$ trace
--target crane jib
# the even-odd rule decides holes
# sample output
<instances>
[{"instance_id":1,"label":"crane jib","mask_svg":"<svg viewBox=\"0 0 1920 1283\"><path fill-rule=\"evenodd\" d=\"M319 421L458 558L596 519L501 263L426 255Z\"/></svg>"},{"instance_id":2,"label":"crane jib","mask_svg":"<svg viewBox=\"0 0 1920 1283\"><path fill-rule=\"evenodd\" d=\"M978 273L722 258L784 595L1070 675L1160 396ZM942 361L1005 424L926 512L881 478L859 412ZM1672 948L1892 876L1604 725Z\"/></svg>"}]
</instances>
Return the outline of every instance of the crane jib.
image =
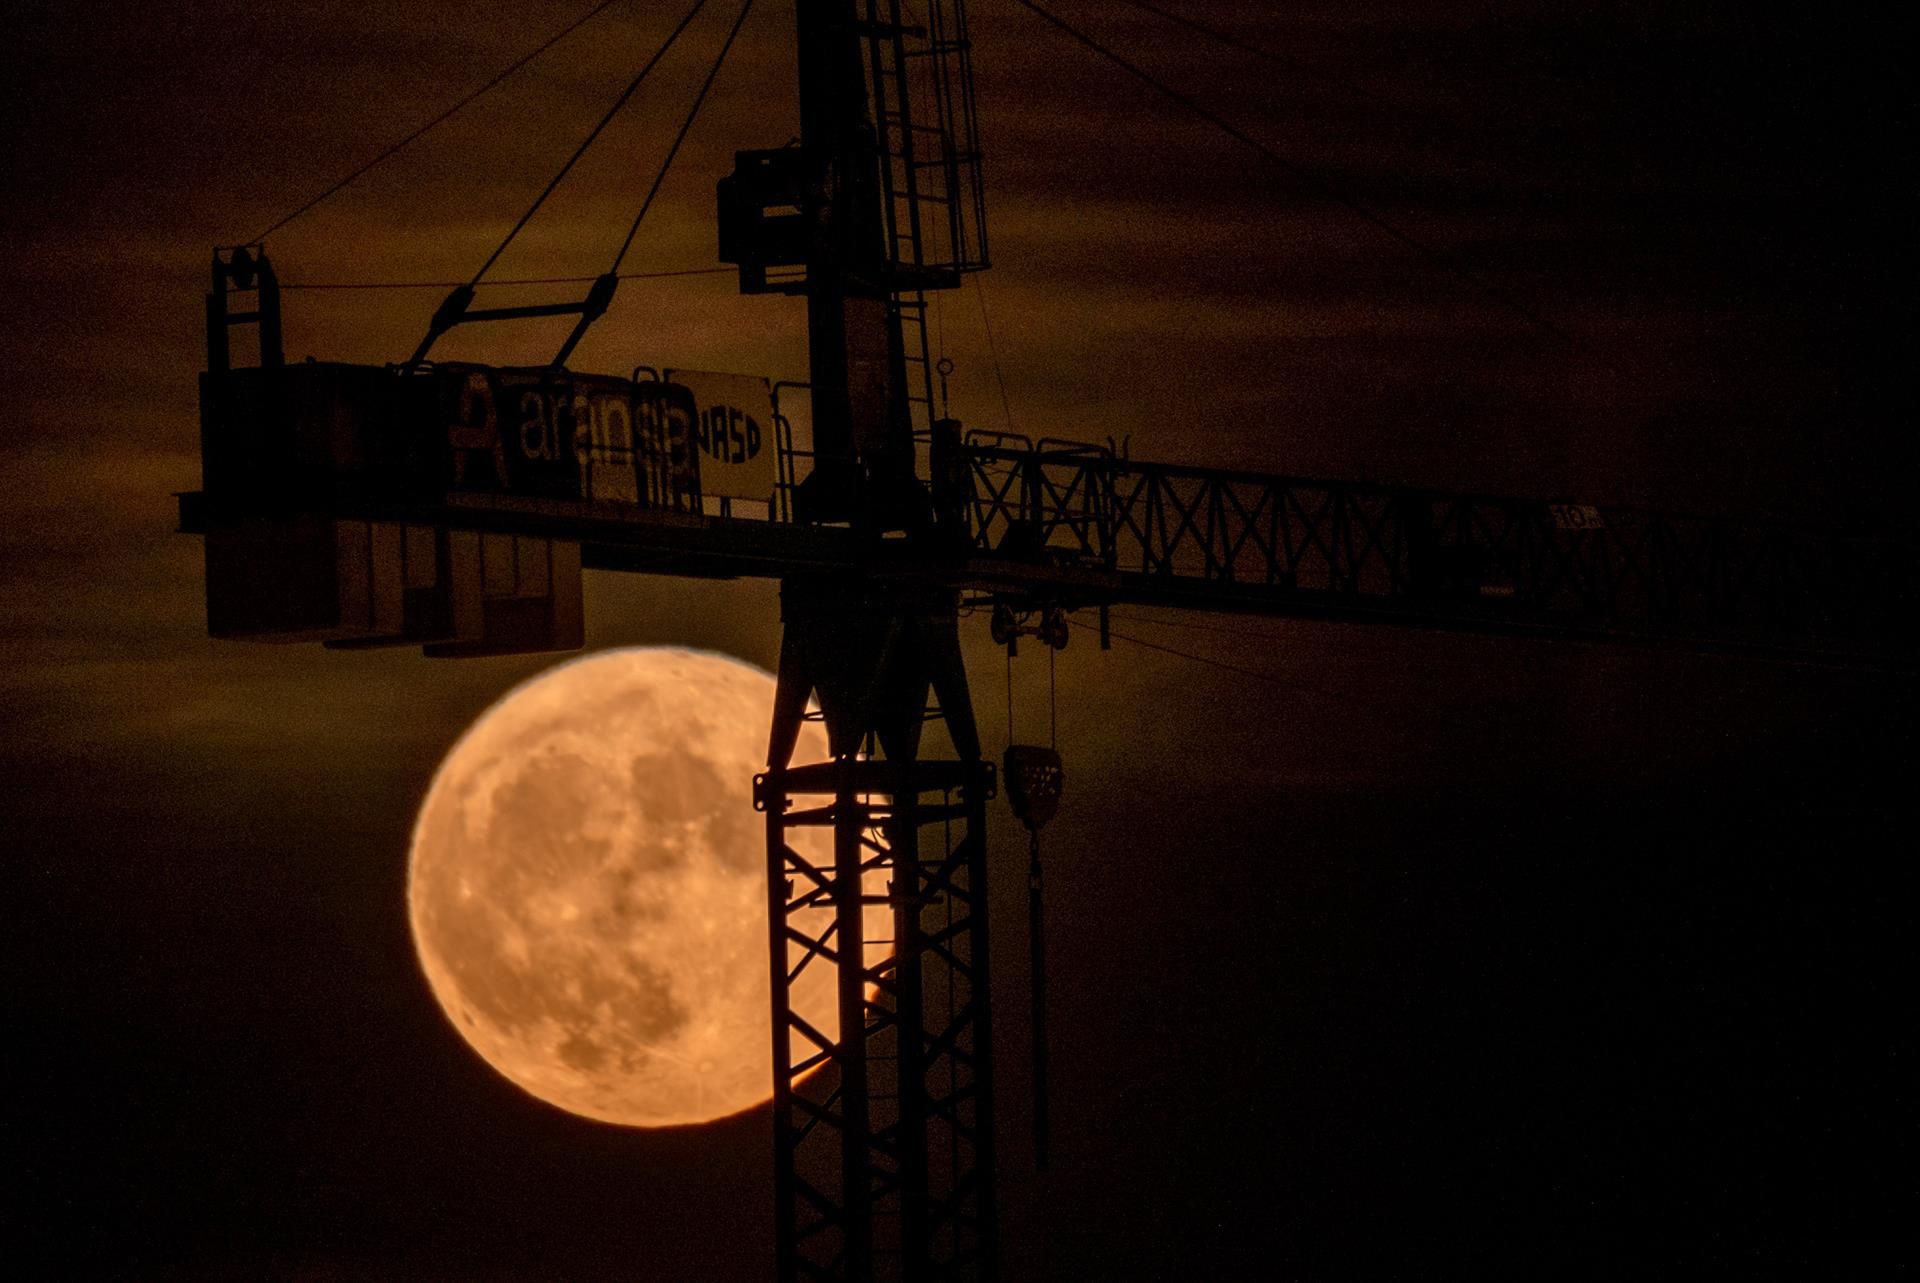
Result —
<instances>
[{"instance_id":1,"label":"crane jib","mask_svg":"<svg viewBox=\"0 0 1920 1283\"><path fill-rule=\"evenodd\" d=\"M1472 630L1612 637L1884 657L1897 646L1899 603L1912 580L1912 550L1884 541L1836 538L1775 526L1611 508L1240 473L1120 458L1104 448L980 434L934 440L930 506L941 537L921 545L922 561L888 571L987 592L1039 593L1068 607L1129 602L1273 614L1380 620ZM203 378L203 494L184 501L187 528L208 530L242 515L258 523L296 514L343 520L393 519L430 528L572 543L587 566L673 566L683 573L776 576L852 565L863 555L842 529L796 521L791 500L810 465L758 377L683 370L639 379L463 364L405 368L311 363L213 372ZM366 609L328 605L303 624L236 603L257 584L250 573L209 589L224 599L222 635L361 639ZM275 570L260 583L338 580L339 539L311 534L248 544ZM377 531L339 546L383 545Z\"/></svg>"}]
</instances>

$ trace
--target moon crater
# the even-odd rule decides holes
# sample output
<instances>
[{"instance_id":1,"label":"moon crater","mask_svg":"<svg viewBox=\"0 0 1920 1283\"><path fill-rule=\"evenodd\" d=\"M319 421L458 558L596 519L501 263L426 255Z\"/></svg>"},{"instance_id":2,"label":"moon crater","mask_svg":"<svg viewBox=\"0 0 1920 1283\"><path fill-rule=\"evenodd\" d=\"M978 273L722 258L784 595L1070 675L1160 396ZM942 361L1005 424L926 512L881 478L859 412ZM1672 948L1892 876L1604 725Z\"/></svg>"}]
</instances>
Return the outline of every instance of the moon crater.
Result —
<instances>
[{"instance_id":1,"label":"moon crater","mask_svg":"<svg viewBox=\"0 0 1920 1283\"><path fill-rule=\"evenodd\" d=\"M762 762L774 684L768 674L724 657L668 648L599 653L550 670L508 693L470 728L436 773L415 828L409 874L409 912L422 970L456 1031L499 1073L538 1098L585 1117L642 1127L701 1122L749 1108L769 1097L771 1078L763 820L751 808L751 778ZM793 1003L803 1017L828 1033L838 1027L831 977L819 967L794 987ZM801 760L826 756L825 736L811 724L802 733Z\"/></svg>"}]
</instances>

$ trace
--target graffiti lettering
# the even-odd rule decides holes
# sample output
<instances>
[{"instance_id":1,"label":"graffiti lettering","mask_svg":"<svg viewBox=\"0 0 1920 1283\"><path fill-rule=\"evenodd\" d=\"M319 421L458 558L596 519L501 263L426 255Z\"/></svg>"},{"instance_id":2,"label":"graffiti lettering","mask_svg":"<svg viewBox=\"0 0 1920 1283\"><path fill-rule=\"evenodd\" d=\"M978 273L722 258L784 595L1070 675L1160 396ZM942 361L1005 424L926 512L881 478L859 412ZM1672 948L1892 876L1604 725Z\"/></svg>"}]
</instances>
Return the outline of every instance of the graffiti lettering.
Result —
<instances>
[{"instance_id":1,"label":"graffiti lettering","mask_svg":"<svg viewBox=\"0 0 1920 1283\"><path fill-rule=\"evenodd\" d=\"M519 495L684 506L699 494L698 459L689 442L696 417L690 392L672 385L524 370L448 365L438 367L451 465L448 479L453 488ZM470 454L490 452L495 467L490 478L469 465ZM508 428L501 432L499 407L507 407Z\"/></svg>"},{"instance_id":2,"label":"graffiti lettering","mask_svg":"<svg viewBox=\"0 0 1920 1283\"><path fill-rule=\"evenodd\" d=\"M476 371L461 381L454 416L448 421L447 440L453 459L453 483L457 489L464 484L469 457L476 452L489 456L494 468L494 482L503 487L508 483L504 446L498 430L498 418L492 390L484 374Z\"/></svg>"}]
</instances>

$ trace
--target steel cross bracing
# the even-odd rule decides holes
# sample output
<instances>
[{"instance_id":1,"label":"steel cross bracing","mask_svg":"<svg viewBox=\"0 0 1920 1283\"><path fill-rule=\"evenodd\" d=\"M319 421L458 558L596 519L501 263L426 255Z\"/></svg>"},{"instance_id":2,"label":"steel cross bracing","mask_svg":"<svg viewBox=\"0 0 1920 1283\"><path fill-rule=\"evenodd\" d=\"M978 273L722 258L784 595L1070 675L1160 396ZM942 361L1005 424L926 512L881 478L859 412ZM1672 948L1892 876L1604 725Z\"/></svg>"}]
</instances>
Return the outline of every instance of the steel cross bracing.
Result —
<instances>
[{"instance_id":1,"label":"steel cross bracing","mask_svg":"<svg viewBox=\"0 0 1920 1283\"><path fill-rule=\"evenodd\" d=\"M992 767L985 763L828 762L766 772L756 779L756 802L767 814L771 980L775 1038L774 1126L786 1142L776 1150L780 1184L792 1193L776 1208L781 1277L978 1277L992 1241L991 1165L978 1160L991 1143L991 1098L980 1090L988 1061L984 918L977 906L985 888L984 805L992 791ZM850 1003L860 1036L843 1040L796 1014L790 994L811 968L831 968L842 985L842 1029ZM809 828L832 834L832 860L807 855L793 835ZM841 948L847 922L870 922L874 905L885 909L886 924L856 929L869 956ZM825 1095L800 1086L818 1072ZM906 1265L910 1256L927 1267L918 1274Z\"/></svg>"},{"instance_id":2,"label":"steel cross bracing","mask_svg":"<svg viewBox=\"0 0 1920 1283\"><path fill-rule=\"evenodd\" d=\"M1828 536L1786 525L1142 462L1089 446L976 433L961 449L968 477L965 498L970 546L1062 566L1096 568L1110 577L1097 599L1272 614L1360 618L1473 629L1674 640L1708 646L1873 652L1896 648L1914 575L1914 549L1888 540Z\"/></svg>"},{"instance_id":3,"label":"steel cross bracing","mask_svg":"<svg viewBox=\"0 0 1920 1283\"><path fill-rule=\"evenodd\" d=\"M1103 449L981 435L939 451L949 484L935 486L938 538L879 541L848 527L793 522L778 503L763 517L704 515L696 503L643 508L572 500L450 493L427 503L392 499L345 484L309 501L338 515L426 522L446 527L580 540L585 567L720 577L842 572L1062 602L1070 608L1129 603L1280 616L1357 619L1480 631L1663 641L1694 646L1893 659L1907 652L1902 623L1915 578L1913 549L1892 541L1824 535L1784 525L1123 460ZM199 531L228 518L215 495L182 496L183 528ZM783 478L806 465L785 460Z\"/></svg>"},{"instance_id":4,"label":"steel cross bracing","mask_svg":"<svg viewBox=\"0 0 1920 1283\"><path fill-rule=\"evenodd\" d=\"M994 791L994 770L981 757L957 638L954 594L920 589L895 592L848 579L790 579L783 584L783 637L767 772L755 779L755 805L766 814L779 1277L859 1281L990 1279L995 1273L992 1080L986 894L985 804ZM837 993L837 1029L821 1029L798 1013L793 995L824 969ZM818 763L791 763L803 721L824 720L831 756ZM943 730L952 756L922 757L928 726Z\"/></svg>"}]
</instances>

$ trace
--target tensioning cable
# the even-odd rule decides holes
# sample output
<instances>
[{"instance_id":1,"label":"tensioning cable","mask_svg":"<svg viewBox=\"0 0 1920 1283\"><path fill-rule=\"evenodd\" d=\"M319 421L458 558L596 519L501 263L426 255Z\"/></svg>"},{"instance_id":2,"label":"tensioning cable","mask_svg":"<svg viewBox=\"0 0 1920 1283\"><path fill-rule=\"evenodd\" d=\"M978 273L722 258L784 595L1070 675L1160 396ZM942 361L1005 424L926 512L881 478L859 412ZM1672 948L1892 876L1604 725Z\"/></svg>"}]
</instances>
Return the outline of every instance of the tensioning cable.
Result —
<instances>
[{"instance_id":1,"label":"tensioning cable","mask_svg":"<svg viewBox=\"0 0 1920 1283\"><path fill-rule=\"evenodd\" d=\"M562 366L595 320L606 311L620 278L619 270L677 155L700 111L752 7L753 0L745 1L664 158L608 272L596 280L589 302L553 360L554 367Z\"/></svg>"},{"instance_id":2,"label":"tensioning cable","mask_svg":"<svg viewBox=\"0 0 1920 1283\"><path fill-rule=\"evenodd\" d=\"M251 243L257 243L306 214L496 87L613 5L619 0L602 0L598 4L498 73L493 78L335 182L297 208L279 219L253 238Z\"/></svg>"},{"instance_id":3,"label":"tensioning cable","mask_svg":"<svg viewBox=\"0 0 1920 1283\"><path fill-rule=\"evenodd\" d=\"M703 8L708 0L694 0L693 4L661 45L567 159L553 178L506 235L466 285L470 290L476 286L614 118L637 91Z\"/></svg>"},{"instance_id":4,"label":"tensioning cable","mask_svg":"<svg viewBox=\"0 0 1920 1283\"><path fill-rule=\"evenodd\" d=\"M673 142L665 156L609 270L609 274L617 274L679 150L684 142L753 6L753 0L745 0L737 17L697 94Z\"/></svg>"},{"instance_id":5,"label":"tensioning cable","mask_svg":"<svg viewBox=\"0 0 1920 1283\"><path fill-rule=\"evenodd\" d=\"M459 281L283 282L279 285L282 291L391 291L417 289L453 289L462 285ZM670 269L618 274L620 280L646 279L737 274L737 268L732 266ZM599 278L592 275L576 276L497 279L479 283L481 288L499 288L591 283Z\"/></svg>"},{"instance_id":6,"label":"tensioning cable","mask_svg":"<svg viewBox=\"0 0 1920 1283\"><path fill-rule=\"evenodd\" d=\"M1538 331L1575 347L1585 347L1569 332L1490 282L1484 275L1338 188L1322 175L1286 157L1194 99L1162 81L1033 0L1013 0L1089 50L1106 59L1153 90L1257 153L1403 246L1428 258L1485 298L1518 316Z\"/></svg>"}]
</instances>

